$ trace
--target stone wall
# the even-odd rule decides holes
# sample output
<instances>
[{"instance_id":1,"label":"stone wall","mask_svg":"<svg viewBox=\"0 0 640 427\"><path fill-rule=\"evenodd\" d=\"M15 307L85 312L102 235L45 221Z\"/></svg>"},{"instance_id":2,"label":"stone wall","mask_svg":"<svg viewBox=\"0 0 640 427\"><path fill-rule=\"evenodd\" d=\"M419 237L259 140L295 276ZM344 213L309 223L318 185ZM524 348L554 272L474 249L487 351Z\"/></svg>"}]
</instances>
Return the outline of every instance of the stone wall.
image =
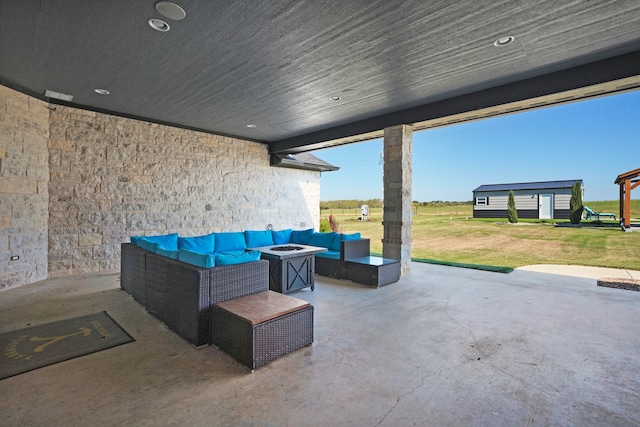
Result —
<instances>
[{"instance_id":1,"label":"stone wall","mask_svg":"<svg viewBox=\"0 0 640 427\"><path fill-rule=\"evenodd\" d=\"M48 191L47 186L49 177L47 143L49 132L49 113L48 104L0 85L0 290L38 281L47 278Z\"/></svg>"},{"instance_id":2,"label":"stone wall","mask_svg":"<svg viewBox=\"0 0 640 427\"><path fill-rule=\"evenodd\" d=\"M53 277L84 273L119 271L120 243L128 241L131 235L148 235L177 232L183 235L198 235L218 231L238 231L248 229L266 229L270 223L275 229L319 227L320 172L269 167L267 145L49 104L7 88L0 86L0 290ZM10 261L11 256L19 256L18 260Z\"/></svg>"},{"instance_id":3,"label":"stone wall","mask_svg":"<svg viewBox=\"0 0 640 427\"><path fill-rule=\"evenodd\" d=\"M267 145L59 106L51 112L49 150L50 181L49 186L49 277L81 273L119 270L120 243L128 241L130 236L174 232L184 235L199 235L217 231L239 231L247 229L286 228L319 227L320 173L270 167Z\"/></svg>"}]
</instances>

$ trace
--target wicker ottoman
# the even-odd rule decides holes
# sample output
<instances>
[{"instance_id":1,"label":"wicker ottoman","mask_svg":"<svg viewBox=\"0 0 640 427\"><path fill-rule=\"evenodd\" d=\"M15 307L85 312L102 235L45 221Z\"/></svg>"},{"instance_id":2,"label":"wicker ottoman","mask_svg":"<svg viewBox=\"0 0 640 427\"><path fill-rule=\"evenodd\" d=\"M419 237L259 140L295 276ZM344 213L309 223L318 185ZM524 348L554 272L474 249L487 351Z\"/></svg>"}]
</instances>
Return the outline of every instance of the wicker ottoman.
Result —
<instances>
[{"instance_id":1,"label":"wicker ottoman","mask_svg":"<svg viewBox=\"0 0 640 427\"><path fill-rule=\"evenodd\" d=\"M309 344L313 343L313 306L308 302L272 291L268 291L218 303L212 307L211 343L231 355L237 360L253 370L273 360Z\"/></svg>"}]
</instances>

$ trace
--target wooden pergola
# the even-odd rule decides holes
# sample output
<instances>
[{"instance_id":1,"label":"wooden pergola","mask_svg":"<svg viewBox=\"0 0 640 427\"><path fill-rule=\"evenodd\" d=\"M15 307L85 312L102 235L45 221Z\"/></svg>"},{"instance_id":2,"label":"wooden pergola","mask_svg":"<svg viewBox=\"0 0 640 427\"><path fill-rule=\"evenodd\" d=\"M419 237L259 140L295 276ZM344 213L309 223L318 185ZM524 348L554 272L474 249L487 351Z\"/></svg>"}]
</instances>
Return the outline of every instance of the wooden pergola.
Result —
<instances>
[{"instance_id":1,"label":"wooden pergola","mask_svg":"<svg viewBox=\"0 0 640 427\"><path fill-rule=\"evenodd\" d=\"M619 184L620 188L620 202L619 200L621 225L625 228L630 228L631 213L631 191L640 185L640 168L621 174L615 179L615 184Z\"/></svg>"}]
</instances>

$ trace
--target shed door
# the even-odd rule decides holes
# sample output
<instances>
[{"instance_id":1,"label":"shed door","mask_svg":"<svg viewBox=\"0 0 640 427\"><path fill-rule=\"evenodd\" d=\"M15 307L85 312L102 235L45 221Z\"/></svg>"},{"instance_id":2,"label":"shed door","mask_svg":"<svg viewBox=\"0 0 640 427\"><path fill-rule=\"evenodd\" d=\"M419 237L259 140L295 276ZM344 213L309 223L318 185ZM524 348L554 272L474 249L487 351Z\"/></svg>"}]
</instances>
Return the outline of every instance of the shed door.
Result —
<instances>
[{"instance_id":1,"label":"shed door","mask_svg":"<svg viewBox=\"0 0 640 427\"><path fill-rule=\"evenodd\" d=\"M539 219L549 219L553 218L553 194L539 194Z\"/></svg>"}]
</instances>

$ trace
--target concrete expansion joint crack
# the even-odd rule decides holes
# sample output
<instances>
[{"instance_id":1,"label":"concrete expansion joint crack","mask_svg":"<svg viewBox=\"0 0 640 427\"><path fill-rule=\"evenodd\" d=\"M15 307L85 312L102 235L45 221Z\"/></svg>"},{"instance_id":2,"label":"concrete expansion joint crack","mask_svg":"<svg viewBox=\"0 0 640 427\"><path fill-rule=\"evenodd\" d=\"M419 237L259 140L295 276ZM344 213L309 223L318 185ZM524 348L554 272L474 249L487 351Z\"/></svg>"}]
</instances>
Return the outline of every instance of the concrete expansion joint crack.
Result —
<instances>
[{"instance_id":1,"label":"concrete expansion joint crack","mask_svg":"<svg viewBox=\"0 0 640 427\"><path fill-rule=\"evenodd\" d=\"M396 398L396 402L384 415L376 425L377 426L381 425L385 420L396 408L399 404L401 400L410 395L420 388L424 386L425 381L427 378L440 375L444 369L441 369L436 372L425 375L421 378L420 384L415 387L409 391Z\"/></svg>"}]
</instances>

